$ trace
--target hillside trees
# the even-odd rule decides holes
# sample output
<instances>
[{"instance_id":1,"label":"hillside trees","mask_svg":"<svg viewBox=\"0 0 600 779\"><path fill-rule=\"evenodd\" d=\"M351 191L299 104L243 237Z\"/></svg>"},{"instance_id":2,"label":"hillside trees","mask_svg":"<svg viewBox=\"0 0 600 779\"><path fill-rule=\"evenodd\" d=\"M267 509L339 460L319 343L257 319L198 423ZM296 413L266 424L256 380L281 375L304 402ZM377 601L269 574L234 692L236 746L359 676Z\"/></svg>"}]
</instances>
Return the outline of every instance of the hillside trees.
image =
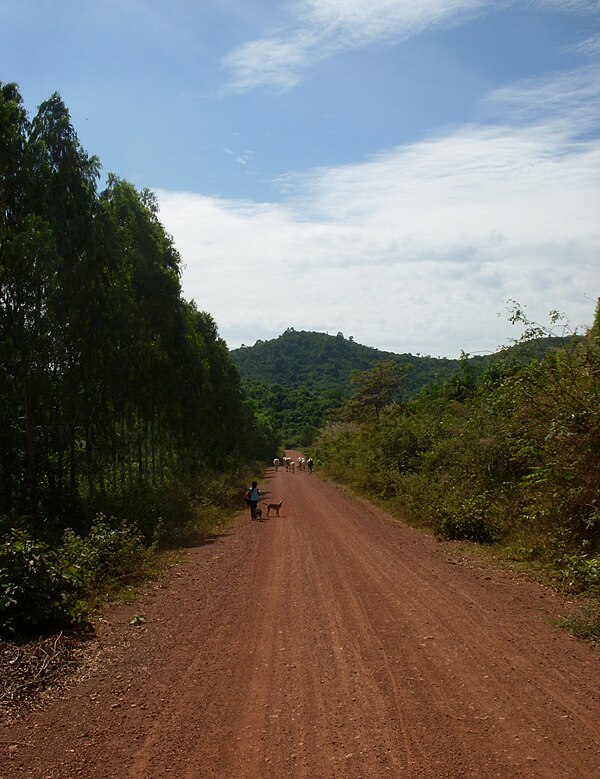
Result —
<instances>
[{"instance_id":1,"label":"hillside trees","mask_svg":"<svg viewBox=\"0 0 600 779\"><path fill-rule=\"evenodd\" d=\"M342 390L331 390L322 394L312 391L305 387L292 388L276 383L270 384L245 378L242 382L242 387L250 402L255 403L257 409L261 409L261 415L274 430L278 431L278 436L286 448L302 448L310 445L314 436L326 421L334 417L344 403Z\"/></svg>"},{"instance_id":2,"label":"hillside trees","mask_svg":"<svg viewBox=\"0 0 600 779\"><path fill-rule=\"evenodd\" d=\"M456 360L416 357L409 354L393 354L361 345L342 335L332 336L322 333L297 331L290 328L278 338L270 341L257 341L253 347L242 347L232 351L232 358L245 379L296 389L302 387L323 398L330 393L340 393L347 398L353 389L350 377L353 370L365 371L382 361L393 361L402 367L406 366L410 368L401 387L401 397L407 397L420 389L423 385L436 380L445 380L457 370L458 364Z\"/></svg>"}]
</instances>

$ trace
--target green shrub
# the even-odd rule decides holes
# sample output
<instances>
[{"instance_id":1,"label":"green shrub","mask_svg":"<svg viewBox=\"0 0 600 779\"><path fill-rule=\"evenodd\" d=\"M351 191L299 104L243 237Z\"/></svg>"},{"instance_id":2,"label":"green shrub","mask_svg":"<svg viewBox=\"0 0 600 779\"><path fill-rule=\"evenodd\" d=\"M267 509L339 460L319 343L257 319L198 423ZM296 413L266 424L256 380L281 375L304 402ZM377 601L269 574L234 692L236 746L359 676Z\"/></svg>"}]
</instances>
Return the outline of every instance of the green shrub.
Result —
<instances>
[{"instance_id":1,"label":"green shrub","mask_svg":"<svg viewBox=\"0 0 600 779\"><path fill-rule=\"evenodd\" d=\"M600 643L600 602L596 601L592 601L583 604L577 612L564 619L559 623L574 635L579 637L596 643Z\"/></svg>"},{"instance_id":2,"label":"green shrub","mask_svg":"<svg viewBox=\"0 0 600 779\"><path fill-rule=\"evenodd\" d=\"M67 564L59 555L43 542L34 540L26 530L13 529L0 542L0 635L7 637L43 631L47 629L80 622L84 615L84 608L80 597L81 583L77 566Z\"/></svg>"},{"instance_id":3,"label":"green shrub","mask_svg":"<svg viewBox=\"0 0 600 779\"><path fill-rule=\"evenodd\" d=\"M450 492L443 499L441 495L432 511L434 530L441 536L455 540L468 540L483 543L495 542L500 534L500 527L496 510L491 496L486 494L478 494L470 496L466 496Z\"/></svg>"},{"instance_id":4,"label":"green shrub","mask_svg":"<svg viewBox=\"0 0 600 779\"><path fill-rule=\"evenodd\" d=\"M590 555L587 545L581 549L564 553L555 563L555 568L558 572L562 584L572 592L596 591L600 596L600 555Z\"/></svg>"},{"instance_id":5,"label":"green shrub","mask_svg":"<svg viewBox=\"0 0 600 779\"><path fill-rule=\"evenodd\" d=\"M86 594L111 586L117 579L140 572L151 559L155 550L153 546L147 546L141 531L124 521L118 521L100 514L96 518L88 535L81 537L71 530L65 532L62 545L58 551L63 566L67 569L76 571L80 587Z\"/></svg>"},{"instance_id":6,"label":"green shrub","mask_svg":"<svg viewBox=\"0 0 600 779\"><path fill-rule=\"evenodd\" d=\"M66 531L59 546L51 547L45 542L35 539L25 530L13 529L0 541L0 635L11 636L39 633L82 623L85 619L91 597L113 586L119 579L142 571L153 555L154 547L145 545L142 533L131 525L98 515L88 535L82 537L71 530Z\"/></svg>"}]
</instances>

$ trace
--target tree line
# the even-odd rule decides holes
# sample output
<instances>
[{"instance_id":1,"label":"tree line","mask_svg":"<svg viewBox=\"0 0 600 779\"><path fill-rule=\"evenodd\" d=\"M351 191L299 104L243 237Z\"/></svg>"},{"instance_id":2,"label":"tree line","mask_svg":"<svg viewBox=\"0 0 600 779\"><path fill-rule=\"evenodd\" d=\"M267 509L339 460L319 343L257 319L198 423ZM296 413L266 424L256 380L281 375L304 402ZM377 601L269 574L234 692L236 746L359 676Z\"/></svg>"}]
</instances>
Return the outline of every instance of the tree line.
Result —
<instances>
[{"instance_id":1,"label":"tree line","mask_svg":"<svg viewBox=\"0 0 600 779\"><path fill-rule=\"evenodd\" d=\"M115 513L134 492L142 503L168 486L234 468L252 458L272 457L278 446L277 434L243 396L239 375L212 317L181 297L181 259L171 237L160 224L156 196L110 173L105 188L99 191L100 161L83 149L61 97L54 93L30 119L16 83L0 84L0 531L20 529L39 539L56 539L66 527L89 531L97 512Z\"/></svg>"}]
</instances>

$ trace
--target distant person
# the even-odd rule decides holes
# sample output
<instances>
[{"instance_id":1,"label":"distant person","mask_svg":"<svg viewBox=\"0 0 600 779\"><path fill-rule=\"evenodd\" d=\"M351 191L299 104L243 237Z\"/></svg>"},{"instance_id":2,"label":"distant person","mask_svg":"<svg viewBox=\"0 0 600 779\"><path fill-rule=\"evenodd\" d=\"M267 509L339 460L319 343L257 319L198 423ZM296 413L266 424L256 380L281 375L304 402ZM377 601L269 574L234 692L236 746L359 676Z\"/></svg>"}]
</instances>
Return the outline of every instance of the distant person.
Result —
<instances>
[{"instance_id":1,"label":"distant person","mask_svg":"<svg viewBox=\"0 0 600 779\"><path fill-rule=\"evenodd\" d=\"M306 462L307 467L308 469L308 473L311 474L312 474L314 464L312 458L309 457Z\"/></svg>"},{"instance_id":2,"label":"distant person","mask_svg":"<svg viewBox=\"0 0 600 779\"><path fill-rule=\"evenodd\" d=\"M257 485L257 481L253 481L251 487L249 491L248 503L250 507L251 520L258 520L257 505L259 500L260 492Z\"/></svg>"}]
</instances>

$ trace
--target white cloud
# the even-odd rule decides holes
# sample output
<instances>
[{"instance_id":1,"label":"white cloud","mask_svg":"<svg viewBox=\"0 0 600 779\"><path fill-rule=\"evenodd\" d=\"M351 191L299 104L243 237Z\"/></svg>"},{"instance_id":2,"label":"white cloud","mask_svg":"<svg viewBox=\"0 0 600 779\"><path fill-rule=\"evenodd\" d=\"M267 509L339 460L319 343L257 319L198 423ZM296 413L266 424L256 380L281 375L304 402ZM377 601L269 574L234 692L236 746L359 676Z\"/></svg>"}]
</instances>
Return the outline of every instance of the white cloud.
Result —
<instances>
[{"instance_id":1,"label":"white cloud","mask_svg":"<svg viewBox=\"0 0 600 779\"><path fill-rule=\"evenodd\" d=\"M587 38L570 48L569 51L571 51L596 60L600 54L600 32ZM600 3L598 5L600 8Z\"/></svg>"},{"instance_id":2,"label":"white cloud","mask_svg":"<svg viewBox=\"0 0 600 779\"><path fill-rule=\"evenodd\" d=\"M371 0L297 0L292 6L292 18L287 29L275 32L269 37L245 43L226 57L222 63L231 73L231 84L236 90L243 91L266 84L286 89L293 87L301 80L304 70L312 64L342 50L363 46L378 40L402 37L454 17L461 13L472 11L487 4L488 0Z\"/></svg>"},{"instance_id":3,"label":"white cloud","mask_svg":"<svg viewBox=\"0 0 600 779\"><path fill-rule=\"evenodd\" d=\"M530 316L543 320L551 309L564 310L576 325L591 319L600 284L600 189L597 172L600 168L600 140L590 134L583 138L574 99L561 102L572 107L566 113L541 111L542 124L493 124L463 127L445 136L385 151L360 164L317 169L309 174L285 179L290 189L284 204L229 201L185 193L158 192L163 223L173 235L185 261L184 294L212 313L230 346L280 334L287 327L345 333L360 342L385 349L457 356L461 349L474 352L494 349L514 334L504 318L496 317L509 297L528 305ZM557 79L557 94L570 83L574 95L588 96L600 78L590 70ZM544 80L537 91L530 81L502 97L518 107L525 91L530 102L543 104L551 86Z\"/></svg>"},{"instance_id":4,"label":"white cloud","mask_svg":"<svg viewBox=\"0 0 600 779\"><path fill-rule=\"evenodd\" d=\"M372 0L366 4L363 0L301 0L298 12L305 24L322 29L324 36L333 32L345 38L348 43L354 42L359 44L420 29L447 19L454 14L474 9L486 4L487 0L422 0L418 2L411 0Z\"/></svg>"},{"instance_id":5,"label":"white cloud","mask_svg":"<svg viewBox=\"0 0 600 779\"><path fill-rule=\"evenodd\" d=\"M290 4L290 20L288 26L274 31L267 37L245 43L224 58L223 64L230 71L231 85L236 91L244 91L260 86L269 85L285 89L293 88L302 78L305 71L312 65L341 51L362 47L378 41L401 39L437 25L456 23L483 9L520 4L512 0L402 0L296 0ZM526 4L543 7L551 11L596 12L600 9L599 0L526 0ZM595 56L598 52L598 36L593 36L572 49L584 55Z\"/></svg>"},{"instance_id":6,"label":"white cloud","mask_svg":"<svg viewBox=\"0 0 600 779\"><path fill-rule=\"evenodd\" d=\"M510 116L513 122L554 124L558 128L563 128L574 137L586 133L600 124L600 68L596 65L591 65L586 67L563 73L549 75L543 78L525 80L493 92L485 102L486 109L492 117Z\"/></svg>"},{"instance_id":7,"label":"white cloud","mask_svg":"<svg viewBox=\"0 0 600 779\"><path fill-rule=\"evenodd\" d=\"M241 92L263 84L268 84L286 89L295 86L300 79L300 72L308 59L312 47L309 38L303 35L288 41L271 39L257 40L244 44L226 57L224 61L225 66L232 72L232 85Z\"/></svg>"},{"instance_id":8,"label":"white cloud","mask_svg":"<svg viewBox=\"0 0 600 779\"><path fill-rule=\"evenodd\" d=\"M600 2L597 0L537 0L534 4L554 10L561 11L588 12L594 12L600 10Z\"/></svg>"}]
</instances>

